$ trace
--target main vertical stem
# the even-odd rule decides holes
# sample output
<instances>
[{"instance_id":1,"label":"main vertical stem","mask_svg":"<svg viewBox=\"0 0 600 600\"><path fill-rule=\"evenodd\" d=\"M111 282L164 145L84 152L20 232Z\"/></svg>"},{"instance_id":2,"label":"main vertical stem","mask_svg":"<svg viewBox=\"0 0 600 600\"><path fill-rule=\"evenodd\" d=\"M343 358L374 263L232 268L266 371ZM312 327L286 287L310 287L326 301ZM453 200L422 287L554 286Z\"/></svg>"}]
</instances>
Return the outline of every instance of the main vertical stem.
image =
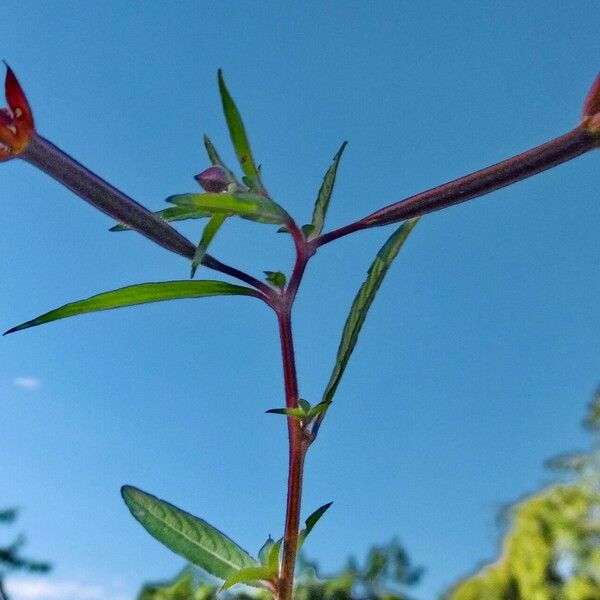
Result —
<instances>
[{"instance_id":1,"label":"main vertical stem","mask_svg":"<svg viewBox=\"0 0 600 600\"><path fill-rule=\"evenodd\" d=\"M298 544L304 460L308 446L299 421L288 416L289 460L287 498L287 505L283 549L283 557L277 593L277 600L291 600L293 591L294 573ZM295 408L298 404L298 388L291 326L291 305L277 311L281 343L287 408Z\"/></svg>"}]
</instances>

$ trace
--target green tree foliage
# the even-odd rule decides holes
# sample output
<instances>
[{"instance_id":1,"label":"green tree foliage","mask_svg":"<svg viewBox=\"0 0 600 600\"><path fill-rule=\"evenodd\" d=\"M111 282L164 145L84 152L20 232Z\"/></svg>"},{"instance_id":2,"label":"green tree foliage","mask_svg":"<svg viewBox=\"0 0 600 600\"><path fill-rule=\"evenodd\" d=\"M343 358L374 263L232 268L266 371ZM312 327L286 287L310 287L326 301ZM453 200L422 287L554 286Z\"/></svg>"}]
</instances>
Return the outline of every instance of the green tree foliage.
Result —
<instances>
[{"instance_id":1,"label":"green tree foliage","mask_svg":"<svg viewBox=\"0 0 600 600\"><path fill-rule=\"evenodd\" d=\"M300 561L300 570L294 594L294 600L410 600L403 590L419 582L423 572L422 568L413 566L405 550L396 540L387 544L371 548L362 566L353 558L350 558L344 568L332 575L322 576L317 564L302 557ZM186 569L170 582L145 585L136 600L216 600L219 587L207 582L191 567ZM250 593L239 586L232 591L223 594L218 597L230 600L271 600L271 594L265 590L254 590Z\"/></svg>"},{"instance_id":2,"label":"green tree foliage","mask_svg":"<svg viewBox=\"0 0 600 600\"><path fill-rule=\"evenodd\" d=\"M20 535L12 542L6 546L0 546L0 600L9 600L4 587L4 581L7 575L13 571L22 570L30 572L44 573L49 571L51 567L47 562L37 561L24 558L21 554L21 549L25 542L24 536ZM13 508L0 511L0 523L8 525L14 523L18 516L18 510Z\"/></svg>"},{"instance_id":3,"label":"green tree foliage","mask_svg":"<svg viewBox=\"0 0 600 600\"><path fill-rule=\"evenodd\" d=\"M600 390L589 407L584 426L594 437L594 444L589 452L563 455L549 461L549 467L569 475L568 482L554 485L524 499L511 509L509 530L503 538L501 555L494 563L484 566L476 574L461 581L445 596L445 600L600 600Z\"/></svg>"}]
</instances>

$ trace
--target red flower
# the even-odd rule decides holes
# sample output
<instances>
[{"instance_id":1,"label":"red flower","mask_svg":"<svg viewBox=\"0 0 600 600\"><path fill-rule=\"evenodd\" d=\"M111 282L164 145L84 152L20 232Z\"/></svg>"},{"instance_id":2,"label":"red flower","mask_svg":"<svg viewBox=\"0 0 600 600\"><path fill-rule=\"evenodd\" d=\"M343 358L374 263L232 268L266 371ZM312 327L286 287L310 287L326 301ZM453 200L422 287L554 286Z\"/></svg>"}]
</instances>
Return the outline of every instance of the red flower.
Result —
<instances>
[{"instance_id":1,"label":"red flower","mask_svg":"<svg viewBox=\"0 0 600 600\"><path fill-rule=\"evenodd\" d=\"M19 155L26 147L34 131L34 125L33 116L27 99L19 83L12 70L7 66L7 70L5 82L5 91L8 108L0 108L0 161L4 161Z\"/></svg>"}]
</instances>

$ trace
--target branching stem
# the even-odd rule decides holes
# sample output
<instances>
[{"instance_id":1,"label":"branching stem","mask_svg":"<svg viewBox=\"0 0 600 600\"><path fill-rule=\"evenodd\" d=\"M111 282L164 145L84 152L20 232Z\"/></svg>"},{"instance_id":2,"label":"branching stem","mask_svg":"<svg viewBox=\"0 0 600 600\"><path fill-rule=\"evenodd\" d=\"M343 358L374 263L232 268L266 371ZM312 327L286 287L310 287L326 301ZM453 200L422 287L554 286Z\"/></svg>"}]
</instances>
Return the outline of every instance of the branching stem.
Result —
<instances>
[{"instance_id":1,"label":"branching stem","mask_svg":"<svg viewBox=\"0 0 600 600\"><path fill-rule=\"evenodd\" d=\"M34 133L19 157L40 169L64 185L87 202L116 220L122 222L156 243L169 250L192 260L195 253L195 246L170 225L140 204L101 178L39 134ZM202 265L242 281L256 288L261 292L263 299L269 303L276 295L272 288L248 274L221 262L207 254L202 261Z\"/></svg>"},{"instance_id":2,"label":"branching stem","mask_svg":"<svg viewBox=\"0 0 600 600\"><path fill-rule=\"evenodd\" d=\"M545 144L489 167L408 198L384 208L358 221L307 241L303 233L292 220L287 226L296 246L296 260L288 286L272 305L278 317L282 354L287 408L296 408L298 404L298 386L292 334L292 309L307 263L320 247L334 240L359 230L406 220L478 197L533 175L574 158L598 146L598 134L581 125L570 132ZM292 600L295 564L298 547L303 471L306 453L311 442L315 439L322 420L322 414L315 424L312 434L303 430L299 420L291 417L287 419L289 442L289 467L283 557L280 575L277 583L276 600Z\"/></svg>"},{"instance_id":3,"label":"branching stem","mask_svg":"<svg viewBox=\"0 0 600 600\"><path fill-rule=\"evenodd\" d=\"M314 246L318 247L356 231L397 222L416 217L481 196L551 168L576 157L598 146L600 137L582 124L566 134L523 153L481 170L410 197L381 209L353 223L322 235L313 242Z\"/></svg>"}]
</instances>

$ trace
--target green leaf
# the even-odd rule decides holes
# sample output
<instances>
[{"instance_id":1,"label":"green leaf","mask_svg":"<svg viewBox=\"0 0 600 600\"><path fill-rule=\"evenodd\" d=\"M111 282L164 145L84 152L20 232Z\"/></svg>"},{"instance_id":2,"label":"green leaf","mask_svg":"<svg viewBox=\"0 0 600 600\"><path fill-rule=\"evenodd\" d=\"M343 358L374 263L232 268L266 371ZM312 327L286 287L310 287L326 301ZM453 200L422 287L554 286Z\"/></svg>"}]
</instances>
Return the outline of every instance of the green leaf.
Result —
<instances>
[{"instance_id":1,"label":"green leaf","mask_svg":"<svg viewBox=\"0 0 600 600\"><path fill-rule=\"evenodd\" d=\"M233 585L243 583L253 585L251 584L259 585L260 580L268 581L274 577L274 575L268 566L260 566L258 567L248 567L240 570L232 575L224 582L219 591L221 592L226 590L233 586Z\"/></svg>"},{"instance_id":2,"label":"green leaf","mask_svg":"<svg viewBox=\"0 0 600 600\"><path fill-rule=\"evenodd\" d=\"M300 397L299 402L299 406L303 411L303 412L307 414L310 412L311 408L311 404L306 400Z\"/></svg>"},{"instance_id":3,"label":"green leaf","mask_svg":"<svg viewBox=\"0 0 600 600\"><path fill-rule=\"evenodd\" d=\"M306 538L323 515L329 508L334 502L330 502L316 509L306 520L305 523L306 527L300 532L299 537L299 545L301 546L304 542Z\"/></svg>"},{"instance_id":4,"label":"green leaf","mask_svg":"<svg viewBox=\"0 0 600 600\"><path fill-rule=\"evenodd\" d=\"M267 562L269 567L273 573L278 574L279 572L279 560L281 547L283 542L283 538L282 537L273 544L270 550Z\"/></svg>"},{"instance_id":5,"label":"green leaf","mask_svg":"<svg viewBox=\"0 0 600 600\"><path fill-rule=\"evenodd\" d=\"M305 521L306 529L305 537L309 534L314 527L323 515L330 507L334 502L329 502L315 510Z\"/></svg>"},{"instance_id":6,"label":"green leaf","mask_svg":"<svg viewBox=\"0 0 600 600\"><path fill-rule=\"evenodd\" d=\"M367 314L376 294L384 279L389 267L418 221L418 217L404 222L390 237L379 251L374 261L369 268L367 278L360 288L354 300L343 330L342 338L339 346L335 365L323 396L323 401L328 403L332 400L356 343Z\"/></svg>"},{"instance_id":7,"label":"green leaf","mask_svg":"<svg viewBox=\"0 0 600 600\"><path fill-rule=\"evenodd\" d=\"M209 137L205 133L204 138L204 145L208 155L210 161L212 165L219 165L226 171L232 182L238 183L237 179L234 173L227 166L222 160L219 155L217 151Z\"/></svg>"},{"instance_id":8,"label":"green leaf","mask_svg":"<svg viewBox=\"0 0 600 600\"><path fill-rule=\"evenodd\" d=\"M191 278L193 278L197 269L205 255L212 240L220 228L227 218L228 215L224 214L213 214L204 229L200 241L193 257L191 269Z\"/></svg>"},{"instance_id":9,"label":"green leaf","mask_svg":"<svg viewBox=\"0 0 600 600\"><path fill-rule=\"evenodd\" d=\"M285 275L281 272L265 271L263 272L267 275L266 280L271 284L277 288L282 289L285 287L287 279Z\"/></svg>"},{"instance_id":10,"label":"green leaf","mask_svg":"<svg viewBox=\"0 0 600 600\"><path fill-rule=\"evenodd\" d=\"M270 199L255 193L238 192L231 194L227 193L211 194L181 194L168 197L166 201L181 207L190 207L216 214L220 213L233 214L243 218L264 223L277 224L289 222L290 218L286 211Z\"/></svg>"},{"instance_id":11,"label":"green leaf","mask_svg":"<svg viewBox=\"0 0 600 600\"><path fill-rule=\"evenodd\" d=\"M322 401L310 409L308 416L311 421L313 419L322 413L326 411L331 403L331 401Z\"/></svg>"},{"instance_id":12,"label":"green leaf","mask_svg":"<svg viewBox=\"0 0 600 600\"><path fill-rule=\"evenodd\" d=\"M82 314L148 303L187 298L196 298L223 295L235 295L256 296L255 291L249 288L219 281L205 280L203 281L174 281L138 284L99 294L83 300L67 304L8 330L4 335L57 320Z\"/></svg>"},{"instance_id":13,"label":"green leaf","mask_svg":"<svg viewBox=\"0 0 600 600\"><path fill-rule=\"evenodd\" d=\"M243 569L258 567L258 562L228 537L205 521L132 486L124 486L121 491L124 500L132 514L152 536L173 551L216 577L226 580Z\"/></svg>"},{"instance_id":14,"label":"green leaf","mask_svg":"<svg viewBox=\"0 0 600 600\"><path fill-rule=\"evenodd\" d=\"M259 551L258 556L259 561L262 565L266 565L268 561L269 553L271 549L275 542L271 536L269 535L267 539Z\"/></svg>"},{"instance_id":15,"label":"green leaf","mask_svg":"<svg viewBox=\"0 0 600 600\"><path fill-rule=\"evenodd\" d=\"M313 228L308 235L313 238L319 236L323 228L335 181L339 162L347 143L345 140L334 157L331 165L325 175L317 197L312 216L312 224Z\"/></svg>"},{"instance_id":16,"label":"green leaf","mask_svg":"<svg viewBox=\"0 0 600 600\"><path fill-rule=\"evenodd\" d=\"M196 219L210 217L212 213L200 210L194 207L178 206L174 206L154 213L166 222L170 222L191 219ZM128 231L132 228L121 223L109 229L112 232Z\"/></svg>"},{"instance_id":17,"label":"green leaf","mask_svg":"<svg viewBox=\"0 0 600 600\"><path fill-rule=\"evenodd\" d=\"M315 226L311 224L304 224L306 225L302 225L301 230L304 235L306 238L310 238L315 229Z\"/></svg>"},{"instance_id":18,"label":"green leaf","mask_svg":"<svg viewBox=\"0 0 600 600\"><path fill-rule=\"evenodd\" d=\"M223 77L221 69L218 70L218 82L223 108L231 139L242 170L247 178L247 182L250 188L263 193L264 189L260 180L260 174L253 158L250 146L240 114L233 100L226 87Z\"/></svg>"},{"instance_id":19,"label":"green leaf","mask_svg":"<svg viewBox=\"0 0 600 600\"><path fill-rule=\"evenodd\" d=\"M305 412L300 408L273 408L275 409L270 409L265 412L268 414L281 414L294 417L300 419L304 419L306 416Z\"/></svg>"}]
</instances>

